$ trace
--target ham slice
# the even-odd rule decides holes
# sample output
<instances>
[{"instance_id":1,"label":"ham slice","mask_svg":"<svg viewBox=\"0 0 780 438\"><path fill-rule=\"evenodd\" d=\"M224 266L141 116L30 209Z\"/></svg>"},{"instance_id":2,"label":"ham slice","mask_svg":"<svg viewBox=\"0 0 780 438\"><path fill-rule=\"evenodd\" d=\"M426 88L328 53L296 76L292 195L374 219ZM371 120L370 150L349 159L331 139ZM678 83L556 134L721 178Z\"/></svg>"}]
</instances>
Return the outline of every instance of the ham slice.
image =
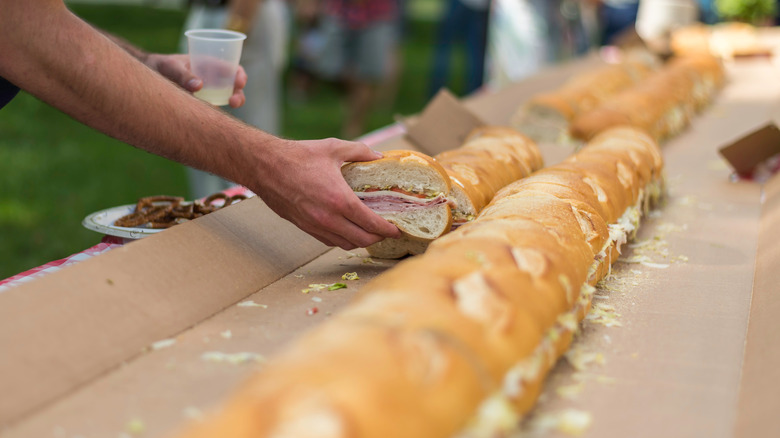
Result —
<instances>
[{"instance_id":1,"label":"ham slice","mask_svg":"<svg viewBox=\"0 0 780 438\"><path fill-rule=\"evenodd\" d=\"M365 205L378 214L385 213L395 213L431 207L443 204L448 203L447 198L442 194L432 198L420 198L393 191L374 191L370 192L355 192Z\"/></svg>"}]
</instances>

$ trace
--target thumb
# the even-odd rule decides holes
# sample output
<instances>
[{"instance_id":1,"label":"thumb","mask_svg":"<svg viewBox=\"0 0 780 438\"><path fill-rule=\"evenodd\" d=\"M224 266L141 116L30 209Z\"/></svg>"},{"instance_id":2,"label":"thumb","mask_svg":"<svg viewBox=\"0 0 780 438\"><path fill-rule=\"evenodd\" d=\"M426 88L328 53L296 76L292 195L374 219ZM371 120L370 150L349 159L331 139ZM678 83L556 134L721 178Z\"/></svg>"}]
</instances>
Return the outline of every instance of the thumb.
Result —
<instances>
[{"instance_id":1,"label":"thumb","mask_svg":"<svg viewBox=\"0 0 780 438\"><path fill-rule=\"evenodd\" d=\"M383 154L372 149L363 143L355 142L350 142L344 141L345 147L343 147L340 155L342 162L369 161L381 159Z\"/></svg>"},{"instance_id":2,"label":"thumb","mask_svg":"<svg viewBox=\"0 0 780 438\"><path fill-rule=\"evenodd\" d=\"M173 82L190 92L198 91L202 88L203 84L202 80L191 72L186 64L178 61L169 57L162 61L159 67L159 70L161 74Z\"/></svg>"}]
</instances>

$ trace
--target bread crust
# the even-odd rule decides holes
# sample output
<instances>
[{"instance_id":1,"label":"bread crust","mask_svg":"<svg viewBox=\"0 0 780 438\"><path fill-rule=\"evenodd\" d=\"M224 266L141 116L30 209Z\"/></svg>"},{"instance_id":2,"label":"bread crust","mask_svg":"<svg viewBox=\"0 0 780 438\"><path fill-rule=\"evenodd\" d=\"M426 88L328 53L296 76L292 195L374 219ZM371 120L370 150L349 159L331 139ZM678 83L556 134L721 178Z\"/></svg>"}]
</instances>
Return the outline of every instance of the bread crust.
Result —
<instances>
[{"instance_id":1,"label":"bread crust","mask_svg":"<svg viewBox=\"0 0 780 438\"><path fill-rule=\"evenodd\" d=\"M410 186L424 194L429 190L442 193L445 197L449 195L452 183L445 169L433 158L422 153L408 150L392 150L384 153L383 158L367 162L350 163L342 167L342 174L352 189L357 192L365 191L366 187L383 189L387 187L405 189ZM400 254L398 257L417 250L427 242L450 230L452 223L452 213L447 203L425 207L425 211L396 211L378 212L381 216L398 227L408 244L406 249L396 241L374 246L368 250L378 257ZM411 176L417 178L411 182L408 178L410 170L416 171ZM392 192L388 192L388 196L398 196Z\"/></svg>"},{"instance_id":2,"label":"bread crust","mask_svg":"<svg viewBox=\"0 0 780 438\"><path fill-rule=\"evenodd\" d=\"M473 220L480 211L489 203L498 190L517 180L526 177L543 166L541 154L533 141L512 128L499 126L488 125L473 129L460 148L444 152L433 158L417 153L428 161L432 160L446 172L450 185L448 198L455 201L446 230L451 230L454 224L458 225ZM409 255L417 255L424 252L432 238L421 239L421 235L413 233L406 227L386 217L398 226L404 235L401 239L385 240L367 247L370 256L380 258L399 258ZM411 151L389 151L383 160L400 160L412 153ZM349 178L351 168L346 166L345 177ZM353 189L358 189L358 184L352 183ZM377 160L381 164L382 160Z\"/></svg>"},{"instance_id":3,"label":"bread crust","mask_svg":"<svg viewBox=\"0 0 780 438\"><path fill-rule=\"evenodd\" d=\"M420 152L408 150L392 150L383 152L383 157L379 159L365 162L353 162L345 164L342 168L342 173L346 178L348 183L350 183L350 176L360 168L367 166L377 166L387 164L398 165L403 166L428 167L433 171L439 174L442 184L447 188L442 190L444 192L449 192L450 186L450 181L444 168L433 158ZM350 185L353 190L358 190L362 187Z\"/></svg>"},{"instance_id":4,"label":"bread crust","mask_svg":"<svg viewBox=\"0 0 780 438\"><path fill-rule=\"evenodd\" d=\"M590 110L580 112L571 120L570 131L572 137L588 141L604 130L621 125L629 125L643 130L651 135L657 142L677 134L688 125L691 118L709 102L723 83L723 67L717 58L705 55L675 58L661 68L634 85L612 96Z\"/></svg>"}]
</instances>

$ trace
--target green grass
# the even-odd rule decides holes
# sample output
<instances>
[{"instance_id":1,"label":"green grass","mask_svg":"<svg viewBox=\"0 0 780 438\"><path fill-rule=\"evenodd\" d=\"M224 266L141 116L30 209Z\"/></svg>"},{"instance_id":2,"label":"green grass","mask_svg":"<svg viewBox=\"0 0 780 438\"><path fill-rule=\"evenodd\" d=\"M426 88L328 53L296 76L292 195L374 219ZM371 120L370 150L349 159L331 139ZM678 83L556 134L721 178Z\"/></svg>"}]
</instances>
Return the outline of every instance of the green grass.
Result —
<instances>
[{"instance_id":1,"label":"green grass","mask_svg":"<svg viewBox=\"0 0 780 438\"><path fill-rule=\"evenodd\" d=\"M120 204L131 203L137 198L158 193L187 194L186 172L182 166L123 144L74 121L67 116L25 93L21 94L0 112L0 161L3 171L0 181L0 278L5 278L25 270L85 249L99 242L102 235L81 227L81 220L91 212ZM73 6L74 11L89 21L114 32L137 44L155 51L170 52L175 50L184 16L181 11L148 10L143 8L112 6Z\"/></svg>"},{"instance_id":2,"label":"green grass","mask_svg":"<svg viewBox=\"0 0 780 438\"><path fill-rule=\"evenodd\" d=\"M3 169L0 186L0 279L82 250L99 242L102 236L81 226L81 220L90 212L134 201L140 197L156 194L187 195L188 191L185 170L182 166L121 143L82 125L29 95L22 93L0 112L0 161ZM78 4L69 6L75 13L97 26L118 35L147 50L164 53L176 52L186 11L155 9L137 6L93 5ZM404 69L398 93L393 106L375 111L369 119L367 131L393 123L395 115L408 115L418 112L426 103L434 27L430 18L410 21L402 52ZM343 115L342 94L338 88L324 84L304 103L284 104L283 136L296 139L338 136Z\"/></svg>"}]
</instances>

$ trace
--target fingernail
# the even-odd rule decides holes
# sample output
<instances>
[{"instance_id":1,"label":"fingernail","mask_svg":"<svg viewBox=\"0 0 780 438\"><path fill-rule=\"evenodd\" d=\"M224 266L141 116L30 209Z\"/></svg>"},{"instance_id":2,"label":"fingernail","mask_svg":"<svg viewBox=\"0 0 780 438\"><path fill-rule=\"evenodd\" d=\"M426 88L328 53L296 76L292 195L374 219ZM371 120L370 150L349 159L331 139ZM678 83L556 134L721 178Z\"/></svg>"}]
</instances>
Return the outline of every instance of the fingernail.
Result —
<instances>
[{"instance_id":1,"label":"fingernail","mask_svg":"<svg viewBox=\"0 0 780 438\"><path fill-rule=\"evenodd\" d=\"M188 90L193 90L197 89L201 86L202 82L200 79L196 78L191 78L185 85Z\"/></svg>"}]
</instances>

